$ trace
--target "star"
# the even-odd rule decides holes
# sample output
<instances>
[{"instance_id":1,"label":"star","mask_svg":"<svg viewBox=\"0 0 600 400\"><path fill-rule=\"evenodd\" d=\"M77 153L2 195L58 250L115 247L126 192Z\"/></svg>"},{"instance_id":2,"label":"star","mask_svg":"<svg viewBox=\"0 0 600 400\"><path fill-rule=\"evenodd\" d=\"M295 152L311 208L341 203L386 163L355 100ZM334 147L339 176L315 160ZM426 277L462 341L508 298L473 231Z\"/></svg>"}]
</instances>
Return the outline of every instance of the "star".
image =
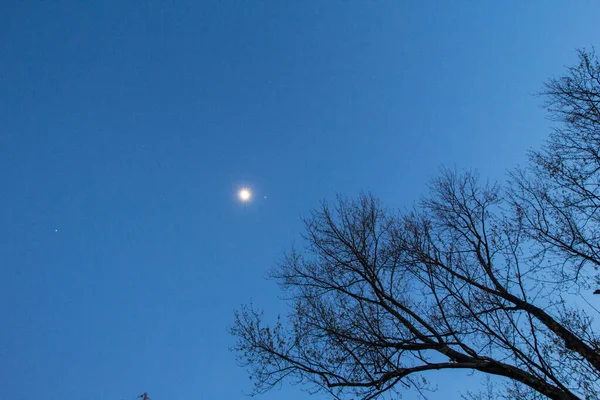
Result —
<instances>
[{"instance_id":1,"label":"star","mask_svg":"<svg viewBox=\"0 0 600 400\"><path fill-rule=\"evenodd\" d=\"M243 202L247 202L251 200L252 194L249 188L243 188L239 190L238 195L239 199Z\"/></svg>"}]
</instances>

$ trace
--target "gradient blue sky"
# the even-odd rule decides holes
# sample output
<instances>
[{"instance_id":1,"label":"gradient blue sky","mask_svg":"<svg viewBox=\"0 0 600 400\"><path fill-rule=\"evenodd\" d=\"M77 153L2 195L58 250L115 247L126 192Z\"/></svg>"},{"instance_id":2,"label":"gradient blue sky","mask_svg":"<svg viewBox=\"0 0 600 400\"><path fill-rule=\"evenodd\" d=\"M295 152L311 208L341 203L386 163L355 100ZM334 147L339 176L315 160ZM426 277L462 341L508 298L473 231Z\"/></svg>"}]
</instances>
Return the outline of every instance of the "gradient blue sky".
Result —
<instances>
[{"instance_id":1,"label":"gradient blue sky","mask_svg":"<svg viewBox=\"0 0 600 400\"><path fill-rule=\"evenodd\" d=\"M242 399L250 384L245 371L236 366L226 331L234 308L249 300L274 312L283 310L276 285L263 279L268 268L299 236L302 215L337 192L352 196L369 189L394 208L412 204L441 164L478 168L483 176L502 178L505 170L525 161L525 149L539 144L550 130L539 100L533 96L544 80L576 61L575 48L598 44L600 5L594 1L421 2L413 1L72 1L4 1L0 5L0 400L79 399L131 400L144 390L155 400ZM444 374L436 398L456 399L457 376ZM235 199L235 189L245 183L254 189L255 201L243 207ZM286 385L262 399L303 399L307 396Z\"/></svg>"}]
</instances>

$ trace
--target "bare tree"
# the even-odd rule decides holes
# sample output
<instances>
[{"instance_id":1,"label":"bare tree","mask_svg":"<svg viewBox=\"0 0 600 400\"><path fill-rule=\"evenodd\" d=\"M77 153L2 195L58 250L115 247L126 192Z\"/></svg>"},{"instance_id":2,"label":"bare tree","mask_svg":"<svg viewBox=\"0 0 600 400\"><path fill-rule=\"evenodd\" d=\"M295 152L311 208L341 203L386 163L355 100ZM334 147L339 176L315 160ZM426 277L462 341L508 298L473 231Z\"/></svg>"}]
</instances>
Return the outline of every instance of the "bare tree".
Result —
<instances>
[{"instance_id":1,"label":"bare tree","mask_svg":"<svg viewBox=\"0 0 600 400\"><path fill-rule=\"evenodd\" d=\"M569 106L562 106L553 90L579 76L597 77L598 65L588 53L579 53L583 64L569 70L569 76L549 82L547 92L567 126L554 132L546 148L532 155L532 168L514 173L512 186L506 189L496 184L480 184L475 173L444 170L430 185L430 194L412 211L399 213L385 209L373 195L365 194L354 200L339 198L333 206L323 203L306 221L306 247L301 251L291 250L271 273L282 288L291 307L287 321L268 326L262 320L262 313L250 305L238 311L230 331L237 339L236 348L240 363L250 368L256 393L267 391L284 380L309 384L315 391L324 390L336 398L388 398L409 387L422 394L432 386L423 376L430 371L465 370L505 378L504 396L509 398L600 399L600 337L594 332L592 318L564 295L565 284L576 288L586 263L596 264L598 244L595 195L598 172L568 151L579 151L566 130L578 128L591 150L593 141L588 137L599 133L588 122L585 134L581 119L570 122ZM549 167L561 153L559 173ZM594 117L577 110L592 122ZM578 167L585 180L576 177Z\"/></svg>"},{"instance_id":2,"label":"bare tree","mask_svg":"<svg viewBox=\"0 0 600 400\"><path fill-rule=\"evenodd\" d=\"M568 69L564 76L549 81L541 94L545 97L551 118L559 123L555 128L545 146L539 151L530 152L530 167L513 173L513 189L511 194L515 205L521 213L527 232L536 242L538 251L547 252L555 256L557 278L567 281L577 281L578 286L594 284L593 280L597 280L595 271L600 265L600 65L594 53L579 50L579 64Z\"/></svg>"}]
</instances>

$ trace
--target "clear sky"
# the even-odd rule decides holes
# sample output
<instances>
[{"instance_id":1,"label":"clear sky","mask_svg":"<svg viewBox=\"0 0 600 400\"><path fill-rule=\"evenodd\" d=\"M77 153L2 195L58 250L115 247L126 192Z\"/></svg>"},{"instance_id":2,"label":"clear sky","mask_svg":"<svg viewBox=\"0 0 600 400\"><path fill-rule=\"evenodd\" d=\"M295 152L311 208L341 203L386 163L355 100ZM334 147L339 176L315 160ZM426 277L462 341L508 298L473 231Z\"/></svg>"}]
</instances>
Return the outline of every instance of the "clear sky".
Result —
<instances>
[{"instance_id":1,"label":"clear sky","mask_svg":"<svg viewBox=\"0 0 600 400\"><path fill-rule=\"evenodd\" d=\"M352 196L369 189L392 207L408 206L427 189L425 184L441 164L478 168L483 176L502 178L505 170L525 161L525 150L542 142L550 126L534 94L542 82L576 61L575 47L598 45L600 6L596 1L302 1L221 0L217 1L5 1L0 2L0 400L79 399L131 400L146 390L154 400L242 399L251 385L244 370L236 366L226 328L236 307L249 300L276 313L284 310L274 283L263 279L275 259L299 237L302 215L336 192ZM286 385L262 399L303 399L307 396ZM254 200L243 206L235 199L235 190L244 184L254 189ZM455 378L444 374L440 387L462 387ZM431 398L457 399L449 390Z\"/></svg>"}]
</instances>

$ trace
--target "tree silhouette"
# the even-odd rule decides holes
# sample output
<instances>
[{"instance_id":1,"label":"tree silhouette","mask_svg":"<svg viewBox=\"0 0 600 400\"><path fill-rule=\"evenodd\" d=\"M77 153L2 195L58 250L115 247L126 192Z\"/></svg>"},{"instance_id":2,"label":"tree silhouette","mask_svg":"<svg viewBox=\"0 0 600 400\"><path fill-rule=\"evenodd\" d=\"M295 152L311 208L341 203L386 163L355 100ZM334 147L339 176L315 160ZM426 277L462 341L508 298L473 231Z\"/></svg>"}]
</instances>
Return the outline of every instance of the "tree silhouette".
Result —
<instances>
[{"instance_id":1,"label":"tree silhouette","mask_svg":"<svg viewBox=\"0 0 600 400\"><path fill-rule=\"evenodd\" d=\"M565 76L549 81L544 91L552 117L559 122L543 149L531 153L529 167L512 172L509 184L480 183L476 173L444 170L430 184L430 193L412 211L396 212L384 208L376 197L366 193L352 200L341 197L332 205L324 203L305 220L305 247L288 252L271 274L283 290L291 309L288 317L270 326L262 321L262 312L251 305L240 308L229 331L238 339L235 347L240 363L250 369L255 395L269 390L284 380L308 384L313 391L326 391L335 398L371 399L390 396L409 387L420 392L431 388L423 372L461 369L504 378L508 383L502 392L488 391L507 398L600 399L600 338L594 331L593 319L571 294L589 290L597 281L596 267L600 265L600 113L600 67L593 53L579 52L580 64L568 69Z\"/></svg>"}]
</instances>

